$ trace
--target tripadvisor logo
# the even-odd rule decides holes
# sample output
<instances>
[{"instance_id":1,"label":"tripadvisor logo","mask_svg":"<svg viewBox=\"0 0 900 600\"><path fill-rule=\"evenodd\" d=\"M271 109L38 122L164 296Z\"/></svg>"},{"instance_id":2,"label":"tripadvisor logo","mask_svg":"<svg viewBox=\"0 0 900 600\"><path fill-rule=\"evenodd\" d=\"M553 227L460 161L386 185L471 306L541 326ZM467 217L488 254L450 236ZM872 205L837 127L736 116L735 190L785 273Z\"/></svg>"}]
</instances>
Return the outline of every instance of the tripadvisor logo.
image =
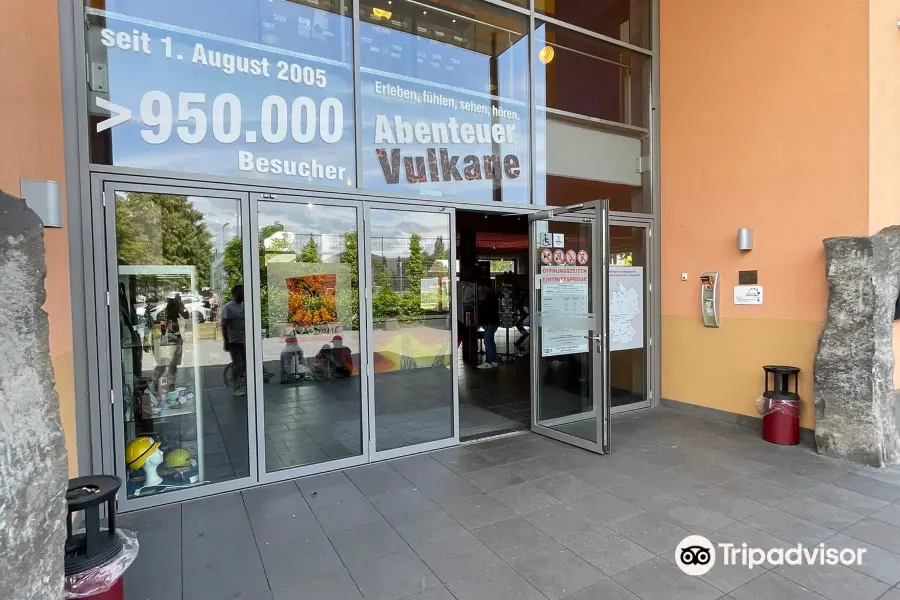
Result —
<instances>
[{"instance_id":1,"label":"tripadvisor logo","mask_svg":"<svg viewBox=\"0 0 900 600\"><path fill-rule=\"evenodd\" d=\"M709 572L715 565L718 557L721 564L725 566L742 566L750 570L763 565L775 566L790 565L835 566L839 564L847 566L863 564L863 556L867 552L866 548L840 548L827 547L823 542L810 548L800 544L786 548L773 548L766 550L761 548L751 547L746 544L722 543L714 544L704 536L688 536L679 543L675 551L676 565L685 573L692 576L701 576Z\"/></svg>"}]
</instances>

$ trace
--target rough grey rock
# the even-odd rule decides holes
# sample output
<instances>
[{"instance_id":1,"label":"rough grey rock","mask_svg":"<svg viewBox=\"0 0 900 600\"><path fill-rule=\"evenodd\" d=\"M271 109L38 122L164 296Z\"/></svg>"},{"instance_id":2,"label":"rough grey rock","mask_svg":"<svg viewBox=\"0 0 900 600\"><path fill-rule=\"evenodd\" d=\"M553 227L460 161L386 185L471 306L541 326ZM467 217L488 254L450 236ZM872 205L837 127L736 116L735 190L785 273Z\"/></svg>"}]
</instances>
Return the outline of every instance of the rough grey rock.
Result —
<instances>
[{"instance_id":1,"label":"rough grey rock","mask_svg":"<svg viewBox=\"0 0 900 600\"><path fill-rule=\"evenodd\" d=\"M63 598L67 470L67 456L49 351L49 328L47 315L41 308L45 299L44 280L46 274L42 224L34 212L27 208L23 200L7 195L0 191L0 598L7 600L55 600Z\"/></svg>"},{"instance_id":2,"label":"rough grey rock","mask_svg":"<svg viewBox=\"0 0 900 600\"><path fill-rule=\"evenodd\" d=\"M894 359L892 345L892 329L894 309L900 289L900 227L894 226L869 237L837 237L824 240L829 297L826 319L820 339L814 367L817 448L820 453L878 467L900 464L900 436L897 429L893 383Z\"/></svg>"}]
</instances>

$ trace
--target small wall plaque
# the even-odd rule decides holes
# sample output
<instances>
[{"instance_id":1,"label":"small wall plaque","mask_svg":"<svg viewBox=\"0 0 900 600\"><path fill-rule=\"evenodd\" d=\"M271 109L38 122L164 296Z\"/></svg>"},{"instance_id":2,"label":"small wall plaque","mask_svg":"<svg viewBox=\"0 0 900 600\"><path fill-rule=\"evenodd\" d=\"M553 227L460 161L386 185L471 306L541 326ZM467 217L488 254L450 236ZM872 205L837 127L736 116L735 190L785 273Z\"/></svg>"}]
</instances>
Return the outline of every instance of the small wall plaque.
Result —
<instances>
[{"instance_id":1,"label":"small wall plaque","mask_svg":"<svg viewBox=\"0 0 900 600\"><path fill-rule=\"evenodd\" d=\"M749 270L747 271L739 271L739 285L758 285L758 270Z\"/></svg>"}]
</instances>

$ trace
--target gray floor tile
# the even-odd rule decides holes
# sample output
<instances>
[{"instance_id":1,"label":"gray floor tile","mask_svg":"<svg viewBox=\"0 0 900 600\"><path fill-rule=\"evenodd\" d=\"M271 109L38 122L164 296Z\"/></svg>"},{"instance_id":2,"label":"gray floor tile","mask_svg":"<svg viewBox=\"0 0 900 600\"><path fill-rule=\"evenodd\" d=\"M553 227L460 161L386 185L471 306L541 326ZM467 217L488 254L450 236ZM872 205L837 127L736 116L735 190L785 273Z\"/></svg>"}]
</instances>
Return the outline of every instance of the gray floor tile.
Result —
<instances>
[{"instance_id":1,"label":"gray floor tile","mask_svg":"<svg viewBox=\"0 0 900 600\"><path fill-rule=\"evenodd\" d=\"M832 600L876 600L892 586L842 565L829 566L815 565L803 565L801 566L783 566L775 567L772 571L787 578Z\"/></svg>"},{"instance_id":2,"label":"gray floor tile","mask_svg":"<svg viewBox=\"0 0 900 600\"><path fill-rule=\"evenodd\" d=\"M479 540L469 532L463 532L456 535L443 537L439 539L422 540L412 543L413 549L425 563L440 579L446 583L476 572L496 568L502 564L501 559Z\"/></svg>"},{"instance_id":3,"label":"gray floor tile","mask_svg":"<svg viewBox=\"0 0 900 600\"><path fill-rule=\"evenodd\" d=\"M640 564L613 577L615 581L639 597L643 600L713 600L718 598L722 595L721 591L704 582L698 578L689 576L683 573L673 564L661 558L655 558Z\"/></svg>"},{"instance_id":4,"label":"gray floor tile","mask_svg":"<svg viewBox=\"0 0 900 600\"><path fill-rule=\"evenodd\" d=\"M765 572L739 588L731 592L730 596L735 600L824 600L824 597L801 585L774 572Z\"/></svg>"},{"instance_id":5,"label":"gray floor tile","mask_svg":"<svg viewBox=\"0 0 900 600\"><path fill-rule=\"evenodd\" d=\"M607 524L642 512L641 508L625 500L621 499L606 492L599 491L593 494L578 497L566 502L576 510L600 524Z\"/></svg>"},{"instance_id":6,"label":"gray floor tile","mask_svg":"<svg viewBox=\"0 0 900 600\"><path fill-rule=\"evenodd\" d=\"M795 496L795 492L787 490L771 483L747 476L742 475L735 479L723 483L719 485L722 489L757 501L770 506L776 505Z\"/></svg>"},{"instance_id":7,"label":"gray floor tile","mask_svg":"<svg viewBox=\"0 0 900 600\"><path fill-rule=\"evenodd\" d=\"M696 460L680 468L675 469L679 473L713 485L720 485L725 482L730 481L738 477L744 477L741 473L719 465L714 464L704 460Z\"/></svg>"},{"instance_id":8,"label":"gray floor tile","mask_svg":"<svg viewBox=\"0 0 900 600\"><path fill-rule=\"evenodd\" d=\"M509 560L536 550L556 544L553 539L538 529L521 516L499 522L474 530L473 534L483 543L501 558L505 560Z\"/></svg>"},{"instance_id":9,"label":"gray floor tile","mask_svg":"<svg viewBox=\"0 0 900 600\"><path fill-rule=\"evenodd\" d=\"M314 509L342 502L348 502L364 500L364 496L352 481L342 472L333 472L309 477L296 480L296 484L310 506Z\"/></svg>"},{"instance_id":10,"label":"gray floor tile","mask_svg":"<svg viewBox=\"0 0 900 600\"><path fill-rule=\"evenodd\" d=\"M896 485L884 482L854 473L850 473L833 480L833 484L867 496L890 502L897 501L900 497L900 485Z\"/></svg>"},{"instance_id":11,"label":"gray floor tile","mask_svg":"<svg viewBox=\"0 0 900 600\"><path fill-rule=\"evenodd\" d=\"M408 545L389 523L381 521L341 532L332 533L329 537L336 551L346 565L356 565L377 558L410 549Z\"/></svg>"},{"instance_id":12,"label":"gray floor tile","mask_svg":"<svg viewBox=\"0 0 900 600\"><path fill-rule=\"evenodd\" d=\"M490 493L489 496L496 500L517 514L524 514L559 503L559 501L538 488L528 483L524 483L518 485L505 488Z\"/></svg>"},{"instance_id":13,"label":"gray floor tile","mask_svg":"<svg viewBox=\"0 0 900 600\"><path fill-rule=\"evenodd\" d=\"M843 534L838 534L827 541L828 547L841 549L848 548L865 550L858 562L847 566L855 570L893 586L900 583L900 555Z\"/></svg>"},{"instance_id":14,"label":"gray floor tile","mask_svg":"<svg viewBox=\"0 0 900 600\"><path fill-rule=\"evenodd\" d=\"M803 476L796 473L785 467L777 466L772 466L752 474L757 479L768 482L782 488L799 494L803 493L812 488L818 486L821 482L815 479Z\"/></svg>"},{"instance_id":15,"label":"gray floor tile","mask_svg":"<svg viewBox=\"0 0 900 600\"><path fill-rule=\"evenodd\" d=\"M734 520L722 514L683 499L678 499L666 505L651 508L651 512L694 534L703 535L717 530L734 522Z\"/></svg>"},{"instance_id":16,"label":"gray floor tile","mask_svg":"<svg viewBox=\"0 0 900 600\"><path fill-rule=\"evenodd\" d=\"M420 593L428 589L440 586L440 581L413 551L405 551L372 560L350 568L351 574L366 600L397 600Z\"/></svg>"},{"instance_id":17,"label":"gray floor tile","mask_svg":"<svg viewBox=\"0 0 900 600\"><path fill-rule=\"evenodd\" d=\"M251 522L258 518L295 518L306 514L311 516L312 512L302 494L293 481L289 481L246 490L241 493Z\"/></svg>"},{"instance_id":18,"label":"gray floor tile","mask_svg":"<svg viewBox=\"0 0 900 600\"><path fill-rule=\"evenodd\" d=\"M567 504L558 504L523 515L525 519L547 535L562 543L571 536L587 533L602 528L602 525L579 512Z\"/></svg>"},{"instance_id":19,"label":"gray floor tile","mask_svg":"<svg viewBox=\"0 0 900 600\"><path fill-rule=\"evenodd\" d=\"M602 580L603 575L596 569L565 548L557 545L542 549L519 557L510 561L511 566L536 588L552 600L562 598Z\"/></svg>"},{"instance_id":20,"label":"gray floor tile","mask_svg":"<svg viewBox=\"0 0 900 600\"><path fill-rule=\"evenodd\" d=\"M693 495L684 497L692 501L736 520L742 520L766 509L765 505L749 498L732 493L715 486L710 485Z\"/></svg>"},{"instance_id":21,"label":"gray floor tile","mask_svg":"<svg viewBox=\"0 0 900 600\"><path fill-rule=\"evenodd\" d=\"M596 583L573 594L566 596L564 600L640 600L639 598L611 579L603 579Z\"/></svg>"},{"instance_id":22,"label":"gray floor tile","mask_svg":"<svg viewBox=\"0 0 900 600\"><path fill-rule=\"evenodd\" d=\"M833 535L835 531L780 510L776 508L770 508L744 520L744 523L781 538L792 544L799 543L810 546L822 541Z\"/></svg>"},{"instance_id":23,"label":"gray floor tile","mask_svg":"<svg viewBox=\"0 0 900 600\"><path fill-rule=\"evenodd\" d=\"M539 456L521 461L515 462L510 465L513 474L528 482L556 475L564 471L553 458L552 460L551 456Z\"/></svg>"},{"instance_id":24,"label":"gray floor tile","mask_svg":"<svg viewBox=\"0 0 900 600\"><path fill-rule=\"evenodd\" d=\"M406 489L415 487L388 463L383 463L355 468L344 471L347 476L363 494L370 497L384 493Z\"/></svg>"},{"instance_id":25,"label":"gray floor tile","mask_svg":"<svg viewBox=\"0 0 900 600\"><path fill-rule=\"evenodd\" d=\"M294 586L282 588L274 588L272 592L275 600L362 600L362 596L356 584L347 571L340 571L334 573L304 578L303 582Z\"/></svg>"},{"instance_id":26,"label":"gray floor tile","mask_svg":"<svg viewBox=\"0 0 900 600\"><path fill-rule=\"evenodd\" d=\"M260 545L259 550L267 577L272 587L291 587L300 584L308 577L320 576L342 571L345 567L328 538L323 535L292 540L289 544L275 545Z\"/></svg>"},{"instance_id":27,"label":"gray floor tile","mask_svg":"<svg viewBox=\"0 0 900 600\"><path fill-rule=\"evenodd\" d=\"M410 488L371 496L370 501L386 520L395 525L402 523L418 513L425 511L439 510L438 506L420 490Z\"/></svg>"},{"instance_id":28,"label":"gray floor tile","mask_svg":"<svg viewBox=\"0 0 900 600\"><path fill-rule=\"evenodd\" d=\"M594 487L569 473L564 472L545 478L532 481L531 484L561 501L567 501L599 491Z\"/></svg>"},{"instance_id":29,"label":"gray floor tile","mask_svg":"<svg viewBox=\"0 0 900 600\"><path fill-rule=\"evenodd\" d=\"M512 568L506 565L502 565L498 568L479 572L463 577L448 583L447 587L457 600L547 600L545 596L536 589Z\"/></svg>"},{"instance_id":30,"label":"gray floor tile","mask_svg":"<svg viewBox=\"0 0 900 600\"><path fill-rule=\"evenodd\" d=\"M890 590L878 600L900 600L900 588L895 587Z\"/></svg>"},{"instance_id":31,"label":"gray floor tile","mask_svg":"<svg viewBox=\"0 0 900 600\"><path fill-rule=\"evenodd\" d=\"M601 490L615 486L635 479L608 466L600 465L573 470L571 474L577 478Z\"/></svg>"},{"instance_id":32,"label":"gray floor tile","mask_svg":"<svg viewBox=\"0 0 900 600\"><path fill-rule=\"evenodd\" d=\"M653 553L610 529L603 527L589 532L568 537L563 545L609 577L655 557Z\"/></svg>"},{"instance_id":33,"label":"gray floor tile","mask_svg":"<svg viewBox=\"0 0 900 600\"><path fill-rule=\"evenodd\" d=\"M808 457L791 462L787 467L792 471L806 477L818 480L824 483L828 483L853 470L853 467L847 466L836 461L819 458L813 455L808 455Z\"/></svg>"},{"instance_id":34,"label":"gray floor tile","mask_svg":"<svg viewBox=\"0 0 900 600\"><path fill-rule=\"evenodd\" d=\"M639 480L635 480L631 482L626 482L606 489L607 492L627 502L644 510L651 510L669 505L676 500L676 496L644 481Z\"/></svg>"},{"instance_id":35,"label":"gray floor tile","mask_svg":"<svg viewBox=\"0 0 900 600\"><path fill-rule=\"evenodd\" d=\"M452 517L467 529L475 529L513 517L514 513L504 505L485 494L466 498L454 498L441 503L442 508Z\"/></svg>"},{"instance_id":36,"label":"gray floor tile","mask_svg":"<svg viewBox=\"0 0 900 600\"><path fill-rule=\"evenodd\" d=\"M900 554L900 527L886 523L873 519L865 519L849 527L842 532L847 535L896 553Z\"/></svg>"},{"instance_id":37,"label":"gray floor tile","mask_svg":"<svg viewBox=\"0 0 900 600\"><path fill-rule=\"evenodd\" d=\"M443 586L439 586L405 598L402 600L455 600L452 594Z\"/></svg>"},{"instance_id":38,"label":"gray floor tile","mask_svg":"<svg viewBox=\"0 0 900 600\"><path fill-rule=\"evenodd\" d=\"M384 520L382 516L368 500L364 499L336 503L314 509L315 514L325 532L330 535L339 532L352 529Z\"/></svg>"},{"instance_id":39,"label":"gray floor tile","mask_svg":"<svg viewBox=\"0 0 900 600\"><path fill-rule=\"evenodd\" d=\"M867 466L854 471L856 474L887 483L895 485L900 485L900 467L884 468L877 468Z\"/></svg>"},{"instance_id":40,"label":"gray floor tile","mask_svg":"<svg viewBox=\"0 0 900 600\"><path fill-rule=\"evenodd\" d=\"M887 506L876 512L871 515L871 518L895 525L900 524L900 504L896 503Z\"/></svg>"},{"instance_id":41,"label":"gray floor tile","mask_svg":"<svg viewBox=\"0 0 900 600\"><path fill-rule=\"evenodd\" d=\"M414 544L422 541L439 539L454 536L466 532L465 528L440 508L435 507L435 509L411 514L404 521L391 523L408 544Z\"/></svg>"},{"instance_id":42,"label":"gray floor tile","mask_svg":"<svg viewBox=\"0 0 900 600\"><path fill-rule=\"evenodd\" d=\"M839 531L863 519L863 516L828 503L801 495L786 501L776 506L780 510L801 518L818 524L833 530Z\"/></svg>"},{"instance_id":43,"label":"gray floor tile","mask_svg":"<svg viewBox=\"0 0 900 600\"><path fill-rule=\"evenodd\" d=\"M610 524L609 528L652 552L658 554L674 549L681 540L691 533L649 512L645 512Z\"/></svg>"},{"instance_id":44,"label":"gray floor tile","mask_svg":"<svg viewBox=\"0 0 900 600\"><path fill-rule=\"evenodd\" d=\"M511 465L500 465L476 471L461 474L465 479L486 493L487 493L526 482L522 478L515 474L514 469Z\"/></svg>"}]
</instances>

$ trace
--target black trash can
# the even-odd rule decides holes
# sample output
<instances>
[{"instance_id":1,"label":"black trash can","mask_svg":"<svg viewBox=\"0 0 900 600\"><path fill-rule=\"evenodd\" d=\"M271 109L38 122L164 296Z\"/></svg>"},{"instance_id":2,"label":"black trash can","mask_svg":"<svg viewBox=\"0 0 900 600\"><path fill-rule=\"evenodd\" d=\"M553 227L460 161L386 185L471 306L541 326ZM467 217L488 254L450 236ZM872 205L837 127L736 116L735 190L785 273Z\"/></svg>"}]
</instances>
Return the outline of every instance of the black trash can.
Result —
<instances>
[{"instance_id":1,"label":"black trash can","mask_svg":"<svg viewBox=\"0 0 900 600\"><path fill-rule=\"evenodd\" d=\"M123 552L123 538L116 528L115 498L122 482L116 477L107 475L96 475L70 479L66 496L68 512L67 519L67 537L65 545L66 598L88 598L96 600L124 600L124 595L121 577L130 561L119 560ZM84 532L73 533L73 521L76 515L83 512ZM100 508L106 503L108 528L101 528Z\"/></svg>"}]
</instances>

